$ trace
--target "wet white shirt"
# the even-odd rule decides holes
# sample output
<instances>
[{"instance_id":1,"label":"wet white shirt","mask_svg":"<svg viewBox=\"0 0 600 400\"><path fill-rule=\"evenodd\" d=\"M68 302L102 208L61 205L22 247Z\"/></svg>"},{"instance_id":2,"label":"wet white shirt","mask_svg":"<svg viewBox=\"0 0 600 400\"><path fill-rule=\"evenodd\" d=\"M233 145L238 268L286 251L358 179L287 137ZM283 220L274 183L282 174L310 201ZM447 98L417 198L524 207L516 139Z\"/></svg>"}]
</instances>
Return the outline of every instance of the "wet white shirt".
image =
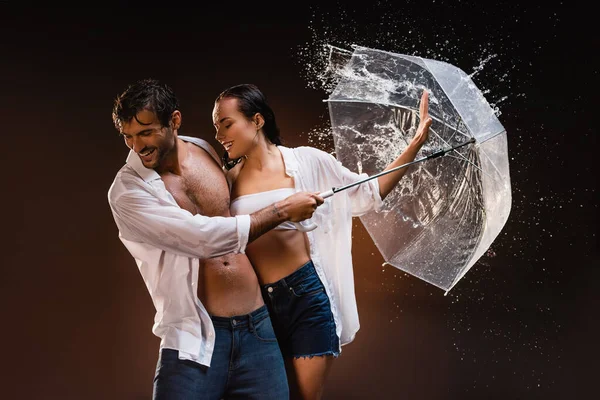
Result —
<instances>
[{"instance_id":1,"label":"wet white shirt","mask_svg":"<svg viewBox=\"0 0 600 400\"><path fill-rule=\"evenodd\" d=\"M340 347L352 341L360 327L355 293L353 268L351 251L352 241L352 218L381 208L383 203L379 191L377 178L337 193L326 199L324 204L318 207L310 220L304 222L313 222L319 225L316 229L307 233L310 244L310 255L316 270L324 285L329 298L338 336L340 340ZM315 148L307 147L288 148L282 145L278 146L284 158L286 174L294 178L296 191L323 192L349 184L368 177L368 174L358 174L349 170L330 154Z\"/></svg>"},{"instance_id":2,"label":"wet white shirt","mask_svg":"<svg viewBox=\"0 0 600 400\"><path fill-rule=\"evenodd\" d=\"M203 365L210 366L215 342L214 328L208 312L198 298L196 289L198 280L199 259L211 258L231 253L244 253L247 245L250 226L250 215L242 215L231 217L208 217L198 214L194 215L179 206L156 171L144 167L138 155L131 150L124 166L119 170L108 192L108 199L119 233L119 238L134 258L152 299L156 312L152 332L161 339L160 348L179 349L179 358L192 360ZM178 135L181 140L194 143L208 152L221 167L221 161L210 144L201 139Z\"/></svg>"}]
</instances>

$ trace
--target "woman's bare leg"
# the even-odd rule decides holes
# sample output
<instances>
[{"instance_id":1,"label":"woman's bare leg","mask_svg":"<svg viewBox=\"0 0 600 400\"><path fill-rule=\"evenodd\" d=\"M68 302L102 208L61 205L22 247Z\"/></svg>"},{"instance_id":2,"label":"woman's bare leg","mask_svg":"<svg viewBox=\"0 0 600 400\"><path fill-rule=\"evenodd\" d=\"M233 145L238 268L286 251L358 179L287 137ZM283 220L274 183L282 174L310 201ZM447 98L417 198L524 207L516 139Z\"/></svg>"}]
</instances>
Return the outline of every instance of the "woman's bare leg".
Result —
<instances>
[{"instance_id":1,"label":"woman's bare leg","mask_svg":"<svg viewBox=\"0 0 600 400\"><path fill-rule=\"evenodd\" d=\"M321 400L326 379L328 375L334 359L334 356L315 356L313 357L304 357L289 359L286 360L286 368L290 392L290 400Z\"/></svg>"}]
</instances>

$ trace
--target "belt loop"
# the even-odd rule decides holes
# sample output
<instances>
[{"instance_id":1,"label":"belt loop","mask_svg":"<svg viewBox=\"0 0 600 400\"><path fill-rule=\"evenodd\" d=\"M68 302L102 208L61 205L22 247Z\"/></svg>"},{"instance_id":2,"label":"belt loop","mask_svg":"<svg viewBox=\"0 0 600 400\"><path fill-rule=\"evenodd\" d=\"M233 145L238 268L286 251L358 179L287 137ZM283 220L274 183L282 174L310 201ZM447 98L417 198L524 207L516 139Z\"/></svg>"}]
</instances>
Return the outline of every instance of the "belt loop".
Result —
<instances>
[{"instance_id":1,"label":"belt loop","mask_svg":"<svg viewBox=\"0 0 600 400\"><path fill-rule=\"evenodd\" d=\"M248 323L250 332L254 333L254 331L253 316L250 314L248 314Z\"/></svg>"}]
</instances>

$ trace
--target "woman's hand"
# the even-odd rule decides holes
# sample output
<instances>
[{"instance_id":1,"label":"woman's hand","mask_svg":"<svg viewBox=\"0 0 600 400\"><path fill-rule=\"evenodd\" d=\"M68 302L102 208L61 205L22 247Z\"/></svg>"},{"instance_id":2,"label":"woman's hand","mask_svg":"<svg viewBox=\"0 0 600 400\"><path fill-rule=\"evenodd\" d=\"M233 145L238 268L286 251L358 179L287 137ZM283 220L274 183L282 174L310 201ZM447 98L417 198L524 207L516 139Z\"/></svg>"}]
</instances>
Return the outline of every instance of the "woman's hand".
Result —
<instances>
[{"instance_id":1,"label":"woman's hand","mask_svg":"<svg viewBox=\"0 0 600 400\"><path fill-rule=\"evenodd\" d=\"M410 143L415 145L419 148L425 143L428 138L429 130L432 120L428 113L428 91L424 90L421 98L419 110L419 117L420 121L415 135Z\"/></svg>"}]
</instances>

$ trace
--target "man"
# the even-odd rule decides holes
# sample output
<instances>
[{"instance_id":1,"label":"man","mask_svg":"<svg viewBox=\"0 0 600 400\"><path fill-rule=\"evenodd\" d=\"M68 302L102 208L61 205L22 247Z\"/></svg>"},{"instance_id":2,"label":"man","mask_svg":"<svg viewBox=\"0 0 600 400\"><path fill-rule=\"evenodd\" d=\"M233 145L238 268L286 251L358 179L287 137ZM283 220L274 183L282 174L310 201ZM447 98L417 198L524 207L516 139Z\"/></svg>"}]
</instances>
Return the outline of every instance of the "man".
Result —
<instances>
[{"instance_id":1,"label":"man","mask_svg":"<svg viewBox=\"0 0 600 400\"><path fill-rule=\"evenodd\" d=\"M129 86L114 102L113 121L131 151L124 166L118 172L108 194L109 203L122 241L136 261L156 309L153 333L161 338L160 353L154 381L154 399L210 399L235 398L285 399L289 395L283 360L261 293L256 275L244 252L247 244L284 221L298 222L310 217L324 199L314 193L300 192L250 215L231 217L229 210L229 189L219 158L213 148L201 139L177 135L182 121L177 98L169 87L155 80L146 79Z\"/></svg>"}]
</instances>

